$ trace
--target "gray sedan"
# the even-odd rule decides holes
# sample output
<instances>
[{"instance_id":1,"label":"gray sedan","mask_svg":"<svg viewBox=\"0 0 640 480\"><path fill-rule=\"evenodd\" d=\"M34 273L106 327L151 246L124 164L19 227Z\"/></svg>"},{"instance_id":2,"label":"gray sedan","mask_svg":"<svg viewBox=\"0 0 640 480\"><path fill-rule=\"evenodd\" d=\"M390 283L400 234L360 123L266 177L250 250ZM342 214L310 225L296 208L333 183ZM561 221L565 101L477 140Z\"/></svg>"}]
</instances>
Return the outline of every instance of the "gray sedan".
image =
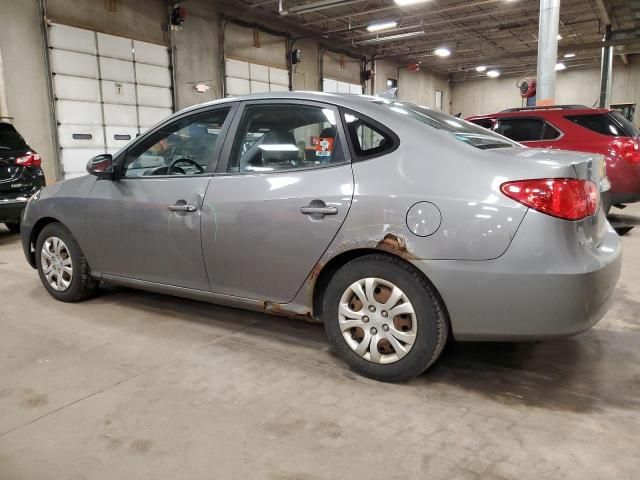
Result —
<instances>
[{"instance_id":1,"label":"gray sedan","mask_svg":"<svg viewBox=\"0 0 640 480\"><path fill-rule=\"evenodd\" d=\"M323 322L332 347L358 372L380 380L400 381L421 373L437 360L450 335L459 340L525 340L568 336L587 329L603 317L620 272L621 246L600 205L600 193L608 186L603 159L596 155L524 148L502 136L440 112L386 98L297 92L265 94L219 100L181 111L137 138L115 155L99 155L86 166L91 175L48 186L30 199L22 224L22 241L26 257L53 298L72 303L92 296L101 281L178 296Z\"/></svg>"}]
</instances>

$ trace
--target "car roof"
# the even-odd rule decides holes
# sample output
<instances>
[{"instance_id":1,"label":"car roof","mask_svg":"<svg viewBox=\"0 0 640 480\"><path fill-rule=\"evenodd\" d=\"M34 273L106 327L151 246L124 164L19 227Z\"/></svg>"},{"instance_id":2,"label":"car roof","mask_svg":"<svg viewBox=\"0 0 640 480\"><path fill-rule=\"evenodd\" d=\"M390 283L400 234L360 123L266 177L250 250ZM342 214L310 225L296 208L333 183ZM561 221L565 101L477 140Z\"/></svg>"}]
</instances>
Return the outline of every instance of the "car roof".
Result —
<instances>
[{"instance_id":1,"label":"car roof","mask_svg":"<svg viewBox=\"0 0 640 480\"><path fill-rule=\"evenodd\" d=\"M533 108L514 111L503 111L491 114L480 115L467 117L468 120L502 118L521 117L530 117L534 116L546 118L550 118L565 117L571 115L580 115L601 114L611 112L611 109L601 108L592 108L588 107L580 108L556 108L550 107L548 108Z\"/></svg>"},{"instance_id":2,"label":"car roof","mask_svg":"<svg viewBox=\"0 0 640 480\"><path fill-rule=\"evenodd\" d=\"M296 100L319 101L356 109L371 105L371 101L383 99L382 97L356 94L346 94L310 91L285 91L281 92L269 92L238 96L233 96L215 100L191 106L180 111L183 112L204 107L221 104L235 102L255 100L269 100L273 99Z\"/></svg>"}]
</instances>

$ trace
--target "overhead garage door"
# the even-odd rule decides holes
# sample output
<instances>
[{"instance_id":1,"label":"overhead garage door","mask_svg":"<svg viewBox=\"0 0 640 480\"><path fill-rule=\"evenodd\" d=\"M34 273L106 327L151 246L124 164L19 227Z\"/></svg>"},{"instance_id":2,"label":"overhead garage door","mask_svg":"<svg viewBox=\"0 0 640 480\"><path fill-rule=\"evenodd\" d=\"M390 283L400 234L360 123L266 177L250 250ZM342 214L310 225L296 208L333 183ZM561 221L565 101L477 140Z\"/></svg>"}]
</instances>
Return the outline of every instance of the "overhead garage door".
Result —
<instances>
[{"instance_id":1,"label":"overhead garage door","mask_svg":"<svg viewBox=\"0 0 640 480\"><path fill-rule=\"evenodd\" d=\"M252 63L245 61L227 58L225 61L225 83L227 96L233 96L272 91L289 91L289 82L288 71L280 68Z\"/></svg>"},{"instance_id":2,"label":"overhead garage door","mask_svg":"<svg viewBox=\"0 0 640 480\"><path fill-rule=\"evenodd\" d=\"M323 78L323 92L336 93L342 93L363 94L362 85L350 83L328 78Z\"/></svg>"},{"instance_id":3,"label":"overhead garage door","mask_svg":"<svg viewBox=\"0 0 640 480\"><path fill-rule=\"evenodd\" d=\"M87 160L93 156L102 153L114 153L130 140L173 112L169 53L167 47L53 23L49 28L50 56L62 167L66 179L84 174Z\"/></svg>"}]
</instances>

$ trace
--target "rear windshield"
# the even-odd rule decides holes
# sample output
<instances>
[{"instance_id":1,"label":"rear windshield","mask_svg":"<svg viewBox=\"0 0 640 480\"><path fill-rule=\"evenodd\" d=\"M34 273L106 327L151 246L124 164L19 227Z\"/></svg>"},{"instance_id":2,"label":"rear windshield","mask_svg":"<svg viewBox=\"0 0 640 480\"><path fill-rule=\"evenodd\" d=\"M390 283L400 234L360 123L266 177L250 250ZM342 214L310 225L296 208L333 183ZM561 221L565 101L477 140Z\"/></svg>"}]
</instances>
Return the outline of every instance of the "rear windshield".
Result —
<instances>
[{"instance_id":1,"label":"rear windshield","mask_svg":"<svg viewBox=\"0 0 640 480\"><path fill-rule=\"evenodd\" d=\"M489 149L522 146L517 143L510 140L485 128L455 117L424 107L404 102L398 102L383 100L376 100L375 102L391 110L408 116L434 128L445 131L449 133L458 140L480 149Z\"/></svg>"},{"instance_id":2,"label":"rear windshield","mask_svg":"<svg viewBox=\"0 0 640 480\"><path fill-rule=\"evenodd\" d=\"M639 129L617 112L577 115L566 116L567 119L581 126L598 133L609 136L635 136L640 135Z\"/></svg>"},{"instance_id":3,"label":"rear windshield","mask_svg":"<svg viewBox=\"0 0 640 480\"><path fill-rule=\"evenodd\" d=\"M26 148L27 146L24 140L11 124L5 123L0 123L0 149L8 150L21 149Z\"/></svg>"}]
</instances>

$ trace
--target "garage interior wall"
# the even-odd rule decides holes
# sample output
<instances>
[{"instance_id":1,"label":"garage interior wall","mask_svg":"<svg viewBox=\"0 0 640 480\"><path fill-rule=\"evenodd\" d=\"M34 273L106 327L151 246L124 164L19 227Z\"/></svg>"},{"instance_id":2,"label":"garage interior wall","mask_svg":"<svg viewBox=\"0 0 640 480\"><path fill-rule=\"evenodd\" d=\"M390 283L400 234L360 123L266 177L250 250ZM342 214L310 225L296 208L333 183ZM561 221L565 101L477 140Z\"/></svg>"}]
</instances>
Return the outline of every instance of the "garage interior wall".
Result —
<instances>
[{"instance_id":1,"label":"garage interior wall","mask_svg":"<svg viewBox=\"0 0 640 480\"><path fill-rule=\"evenodd\" d=\"M48 92L49 78L44 61L45 52L40 27L40 12L37 0L22 0L18 2L10 0L0 0L0 47L2 52L6 93L9 115L13 118L12 122L30 144L41 156L43 160L42 167L48 182L57 178L57 170L55 142L55 131L52 121Z\"/></svg>"},{"instance_id":2,"label":"garage interior wall","mask_svg":"<svg viewBox=\"0 0 640 480\"><path fill-rule=\"evenodd\" d=\"M453 101L452 112L462 112L464 117L480 114L494 113L504 109L522 106L522 101L516 83L521 77L502 77L497 79L484 78L472 81L457 82L452 84L452 95ZM556 87L556 104L582 104L590 107L596 105L599 98L600 82L600 68L568 70L558 72ZM626 65L616 60L613 71L612 103L637 103L635 122L640 124L640 64L636 63Z\"/></svg>"},{"instance_id":3,"label":"garage interior wall","mask_svg":"<svg viewBox=\"0 0 640 480\"><path fill-rule=\"evenodd\" d=\"M402 101L410 102L431 108L436 108L436 91L442 91L442 111L446 113L457 112L451 109L451 100L452 96L451 85L445 77L438 76L424 70L416 71L410 71L405 68L400 68L399 81L399 99Z\"/></svg>"},{"instance_id":4,"label":"garage interior wall","mask_svg":"<svg viewBox=\"0 0 640 480\"><path fill-rule=\"evenodd\" d=\"M375 72L374 93L380 93L390 89L387 85L387 79L393 79L398 80L398 66L396 63L386 59L375 60ZM402 88L401 87L398 81L398 88Z\"/></svg>"},{"instance_id":5,"label":"garage interior wall","mask_svg":"<svg viewBox=\"0 0 640 480\"><path fill-rule=\"evenodd\" d=\"M231 96L272 91L289 91L289 79L286 56L287 48L287 37L283 35L274 35L261 30L247 27L231 22L227 22L224 33L225 77L225 92L227 96Z\"/></svg>"},{"instance_id":6,"label":"garage interior wall","mask_svg":"<svg viewBox=\"0 0 640 480\"><path fill-rule=\"evenodd\" d=\"M319 87L318 57L319 47L318 42L312 39L302 39L294 42L293 49L301 49L301 60L299 64L293 66L292 84L293 90L318 91Z\"/></svg>"},{"instance_id":7,"label":"garage interior wall","mask_svg":"<svg viewBox=\"0 0 640 480\"><path fill-rule=\"evenodd\" d=\"M325 50L322 62L323 68L322 77L323 75L323 91L338 92L343 93L362 93L361 88L356 92L357 87L361 85L361 59L354 58L346 55L328 50ZM345 90L347 88L346 83L350 88L349 92ZM340 89L335 88L334 81ZM328 85L324 82L329 79Z\"/></svg>"}]
</instances>

